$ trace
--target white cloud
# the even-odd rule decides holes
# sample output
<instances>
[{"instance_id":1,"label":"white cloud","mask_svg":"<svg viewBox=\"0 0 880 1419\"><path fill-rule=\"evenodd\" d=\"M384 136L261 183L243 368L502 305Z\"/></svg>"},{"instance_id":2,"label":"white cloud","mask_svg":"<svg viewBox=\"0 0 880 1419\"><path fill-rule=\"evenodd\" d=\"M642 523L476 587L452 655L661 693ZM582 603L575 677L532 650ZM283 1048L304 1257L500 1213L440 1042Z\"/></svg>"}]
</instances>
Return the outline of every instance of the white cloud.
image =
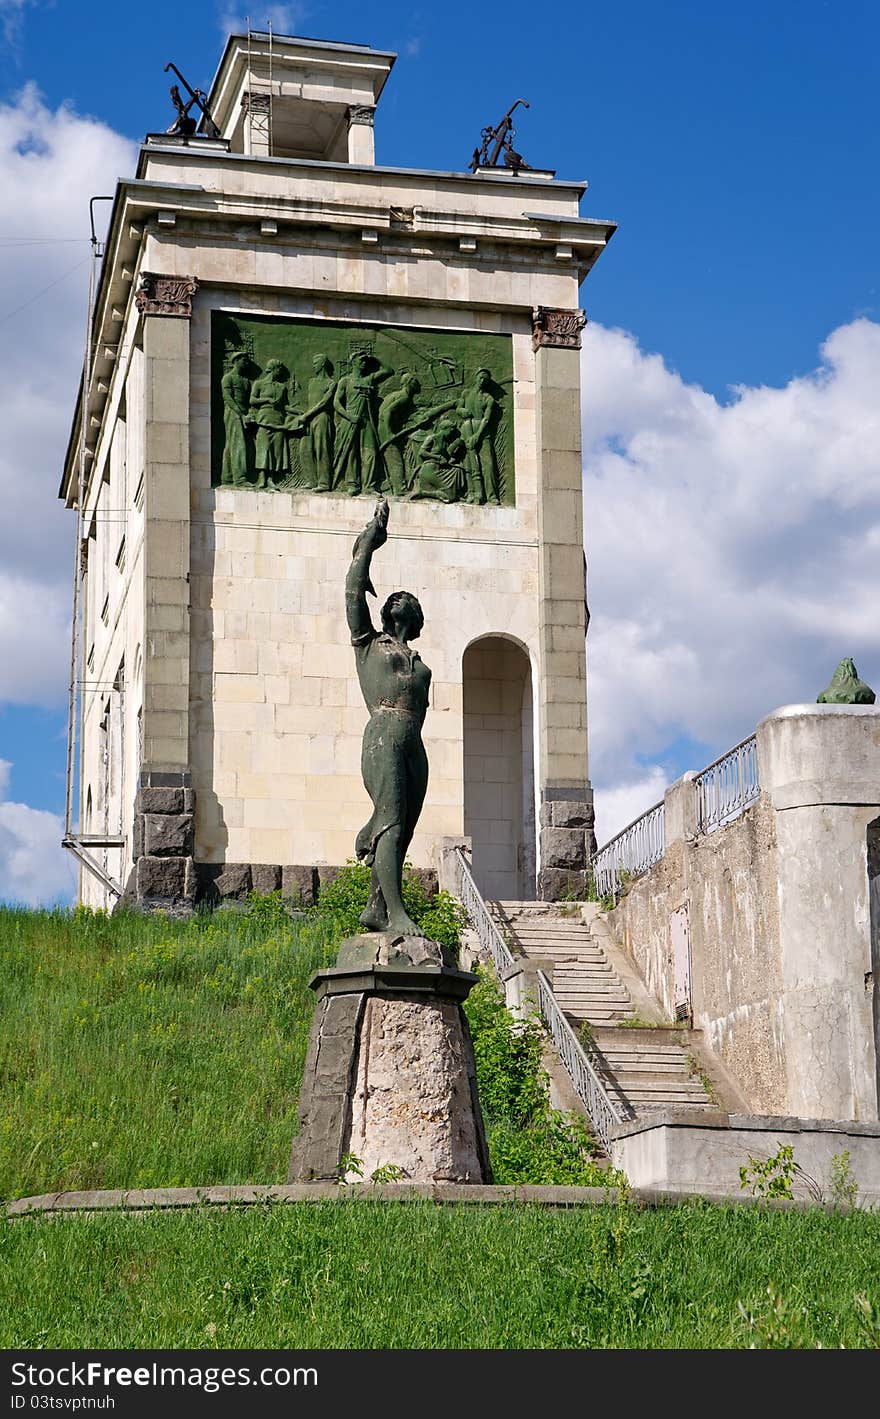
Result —
<instances>
[{"instance_id":1,"label":"white cloud","mask_svg":"<svg viewBox=\"0 0 880 1419\"><path fill-rule=\"evenodd\" d=\"M880 324L860 318L835 330L824 343L816 372L777 388L737 388L726 406L698 386L685 384L657 355L646 355L628 333L590 325L584 342L585 518L592 618L589 635L591 756L594 779L601 787L631 783L679 737L691 737L719 753L750 732L763 715L783 703L814 701L842 657L852 654L863 677L880 690L880 624L877 569L880 531Z\"/></svg>"},{"instance_id":2,"label":"white cloud","mask_svg":"<svg viewBox=\"0 0 880 1419\"><path fill-rule=\"evenodd\" d=\"M252 32L266 32L271 24L273 34L293 36L308 13L308 7L303 4L270 4L261 6L253 0L249 10L241 5L226 4L220 8L218 16L219 27L224 36L233 33L247 33L249 13Z\"/></svg>"},{"instance_id":3,"label":"white cloud","mask_svg":"<svg viewBox=\"0 0 880 1419\"><path fill-rule=\"evenodd\" d=\"M669 779L660 766L653 766L643 777L608 787L596 787L595 794L596 835L600 846L606 843L624 828L661 800Z\"/></svg>"},{"instance_id":4,"label":"white cloud","mask_svg":"<svg viewBox=\"0 0 880 1419\"><path fill-rule=\"evenodd\" d=\"M0 701L56 703L66 694L69 655L64 643L71 591L74 520L56 497L83 356L89 252L89 196L113 192L117 176L133 170L134 146L104 125L65 106L48 109L34 85L27 85L14 101L0 105L0 190L4 195L0 235L0 500L5 514L0 522ZM106 218L107 204L98 210Z\"/></svg>"},{"instance_id":5,"label":"white cloud","mask_svg":"<svg viewBox=\"0 0 880 1419\"><path fill-rule=\"evenodd\" d=\"M27 705L31 704L54 705L66 694L70 660L70 614L72 566L69 580L56 585L41 583L0 570L0 702Z\"/></svg>"},{"instance_id":6,"label":"white cloud","mask_svg":"<svg viewBox=\"0 0 880 1419\"><path fill-rule=\"evenodd\" d=\"M4 40L15 49L19 42L24 9L30 4L36 3L36 0L0 0L0 27L2 31Z\"/></svg>"},{"instance_id":7,"label":"white cloud","mask_svg":"<svg viewBox=\"0 0 880 1419\"><path fill-rule=\"evenodd\" d=\"M64 820L58 815L6 800L11 763L0 759L0 901L34 907L70 901L76 889L76 873L72 858L60 847Z\"/></svg>"}]
</instances>

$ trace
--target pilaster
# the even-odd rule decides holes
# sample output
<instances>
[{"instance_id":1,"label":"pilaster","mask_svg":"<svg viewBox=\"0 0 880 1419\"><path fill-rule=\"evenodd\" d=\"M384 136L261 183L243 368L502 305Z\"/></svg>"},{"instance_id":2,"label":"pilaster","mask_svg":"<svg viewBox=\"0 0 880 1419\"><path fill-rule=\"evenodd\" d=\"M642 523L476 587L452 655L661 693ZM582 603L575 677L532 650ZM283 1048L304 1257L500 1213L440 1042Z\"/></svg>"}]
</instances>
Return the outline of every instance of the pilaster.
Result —
<instances>
[{"instance_id":1,"label":"pilaster","mask_svg":"<svg viewBox=\"0 0 880 1419\"><path fill-rule=\"evenodd\" d=\"M592 792L589 781L587 745L585 571L583 542L582 469L580 409L580 331L585 323L582 311L539 308L533 314L533 334L536 368L536 419L538 470L539 604L539 642L540 650L538 767L540 791L540 849L539 896L549 900L585 885L590 852L594 848Z\"/></svg>"},{"instance_id":2,"label":"pilaster","mask_svg":"<svg viewBox=\"0 0 880 1419\"><path fill-rule=\"evenodd\" d=\"M348 111L349 122L348 139L348 161L353 164L364 165L373 165L375 161L374 130L374 107L367 105L351 105Z\"/></svg>"},{"instance_id":3,"label":"pilaster","mask_svg":"<svg viewBox=\"0 0 880 1419\"><path fill-rule=\"evenodd\" d=\"M194 798L189 770L190 587L190 482L189 459L190 319L197 280L144 273L136 299L143 316L143 344L145 369L144 446L144 585L142 753L135 825L133 893L138 906L184 908L194 900L196 883L192 857Z\"/></svg>"}]
</instances>

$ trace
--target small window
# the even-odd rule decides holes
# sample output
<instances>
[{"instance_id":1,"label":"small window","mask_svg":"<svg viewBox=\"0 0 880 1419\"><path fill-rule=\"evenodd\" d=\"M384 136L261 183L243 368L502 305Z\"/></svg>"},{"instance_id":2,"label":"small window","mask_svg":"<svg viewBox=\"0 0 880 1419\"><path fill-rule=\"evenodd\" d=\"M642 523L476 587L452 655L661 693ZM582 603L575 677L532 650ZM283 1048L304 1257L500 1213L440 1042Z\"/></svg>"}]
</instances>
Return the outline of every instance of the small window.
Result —
<instances>
[{"instance_id":1,"label":"small window","mask_svg":"<svg viewBox=\"0 0 880 1419\"><path fill-rule=\"evenodd\" d=\"M124 570L125 564L125 555L126 547L125 536L123 536L119 546L115 561L117 569L121 574Z\"/></svg>"},{"instance_id":2,"label":"small window","mask_svg":"<svg viewBox=\"0 0 880 1419\"><path fill-rule=\"evenodd\" d=\"M105 598L100 614L101 620L106 627L108 625L109 613L109 593Z\"/></svg>"},{"instance_id":3,"label":"small window","mask_svg":"<svg viewBox=\"0 0 880 1419\"><path fill-rule=\"evenodd\" d=\"M144 501L144 475L142 471L137 483L134 494L134 505L139 511L143 509Z\"/></svg>"},{"instance_id":4,"label":"small window","mask_svg":"<svg viewBox=\"0 0 880 1419\"><path fill-rule=\"evenodd\" d=\"M95 648L93 643L89 650L87 657L87 662L86 662L88 671L91 672L94 670L94 662Z\"/></svg>"}]
</instances>

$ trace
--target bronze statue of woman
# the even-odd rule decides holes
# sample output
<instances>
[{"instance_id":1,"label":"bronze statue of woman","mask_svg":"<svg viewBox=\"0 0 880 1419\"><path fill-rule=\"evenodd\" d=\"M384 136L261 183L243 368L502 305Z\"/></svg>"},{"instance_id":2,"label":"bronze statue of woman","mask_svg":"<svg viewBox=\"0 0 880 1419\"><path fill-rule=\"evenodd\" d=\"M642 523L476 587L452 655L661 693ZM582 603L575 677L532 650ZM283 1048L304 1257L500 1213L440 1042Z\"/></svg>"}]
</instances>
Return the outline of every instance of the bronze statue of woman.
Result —
<instances>
[{"instance_id":1,"label":"bronze statue of woman","mask_svg":"<svg viewBox=\"0 0 880 1419\"><path fill-rule=\"evenodd\" d=\"M421 735L428 703L431 673L409 643L419 636L425 620L417 598L406 590L390 595L381 611L382 631L377 633L371 618L365 594L376 595L369 576L372 553L387 541L388 501L380 500L368 525L356 540L346 582L346 608L360 686L370 715L362 745L362 776L374 810L369 820L356 837L356 856L372 866L369 902L359 921L366 930L391 932L397 935L425 935L406 913L401 890L403 864L423 804L428 780L428 762Z\"/></svg>"}]
</instances>

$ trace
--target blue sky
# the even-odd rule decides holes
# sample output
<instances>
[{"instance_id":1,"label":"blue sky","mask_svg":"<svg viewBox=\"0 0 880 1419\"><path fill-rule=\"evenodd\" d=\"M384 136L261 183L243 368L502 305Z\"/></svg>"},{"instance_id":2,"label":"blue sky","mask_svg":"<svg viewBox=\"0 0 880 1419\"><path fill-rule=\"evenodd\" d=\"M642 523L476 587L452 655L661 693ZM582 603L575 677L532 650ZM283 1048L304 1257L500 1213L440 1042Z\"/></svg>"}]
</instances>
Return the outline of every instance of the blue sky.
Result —
<instances>
[{"instance_id":1,"label":"blue sky","mask_svg":"<svg viewBox=\"0 0 880 1419\"><path fill-rule=\"evenodd\" d=\"M621 228L581 292L591 323L584 353L587 546L592 578L591 678L594 778L605 795L607 827L654 799L670 777L719 753L777 703L814 697L845 653L880 690L875 568L880 547L880 471L873 411L880 368L880 198L878 194L880 7L857 0L746 0L738 5L620 1L603 11L562 0L552 6L311 3L268 7L251 0L252 23L398 50L400 55L377 114L377 161L398 166L464 168L485 124L521 95L532 107L518 115L517 146L533 164L590 181L582 213L617 220ZM249 5L151 3L150 8L0 0L0 176L7 199L0 210L0 320L6 345L6 465L0 448L0 482L9 521L0 541L0 740L0 774L0 895L37 899L67 890L61 869L41 869L35 844L52 842L63 801L66 609L73 524L54 500L81 355L88 197L132 168L135 141L172 120L164 64L172 59L194 85L209 86L229 23L237 28ZM12 622L27 606L27 634Z\"/></svg>"},{"instance_id":2,"label":"blue sky","mask_svg":"<svg viewBox=\"0 0 880 1419\"><path fill-rule=\"evenodd\" d=\"M380 5L311 1L284 7L302 34L368 42L401 55L382 101L377 137L379 161L394 165L451 168L465 165L483 124L495 120L521 94L532 106L518 117L518 138L528 160L590 182L583 211L620 221L616 241L583 290L591 318L633 331L647 349L658 349L682 375L721 395L729 384L779 383L809 368L821 339L842 320L878 311L877 239L880 215L877 179L880 6L858 0L748 0L735 5L623 0L602 9L576 3L414 6L386 0ZM20 5L17 43L2 46L0 92L8 98L26 79L36 79L51 108L66 100L134 139L170 120L164 64L172 59L193 84L208 86L219 58L223 14L240 18L251 7L256 28L272 6L151 3L148 16L141 8L55 1Z\"/></svg>"}]
</instances>

